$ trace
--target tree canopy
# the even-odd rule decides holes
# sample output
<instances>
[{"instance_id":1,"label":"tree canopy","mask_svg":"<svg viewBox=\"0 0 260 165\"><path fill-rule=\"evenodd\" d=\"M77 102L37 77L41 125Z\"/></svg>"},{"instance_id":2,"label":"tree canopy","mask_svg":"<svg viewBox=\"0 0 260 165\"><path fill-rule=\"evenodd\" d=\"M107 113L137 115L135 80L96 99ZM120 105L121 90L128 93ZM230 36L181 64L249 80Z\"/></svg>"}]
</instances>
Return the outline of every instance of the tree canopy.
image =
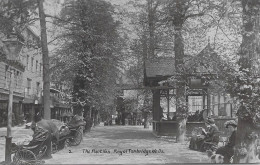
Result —
<instances>
[{"instance_id":1,"label":"tree canopy","mask_svg":"<svg viewBox=\"0 0 260 165\"><path fill-rule=\"evenodd\" d=\"M60 18L56 20L55 24L62 27L62 31L59 35L58 33L60 46L57 50L53 60L53 80L57 82L62 82L66 84L70 87L74 101L83 105L88 104L101 108L101 105L103 109L107 105L113 103L113 100L116 93L116 81L121 59L120 53L123 43L119 34L118 28L120 24L119 22L114 20L113 15L114 11L113 6L109 3L101 0L97 1L93 0L86 1L80 0L74 1L66 1L60 13Z\"/></svg>"}]
</instances>

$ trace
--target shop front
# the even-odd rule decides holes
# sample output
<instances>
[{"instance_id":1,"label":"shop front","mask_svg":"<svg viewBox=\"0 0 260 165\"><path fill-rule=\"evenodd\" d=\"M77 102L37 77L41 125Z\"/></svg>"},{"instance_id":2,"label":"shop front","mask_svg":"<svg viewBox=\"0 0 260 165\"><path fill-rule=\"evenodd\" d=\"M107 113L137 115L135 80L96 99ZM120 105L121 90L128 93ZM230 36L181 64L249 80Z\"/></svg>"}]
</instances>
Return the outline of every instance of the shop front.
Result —
<instances>
[{"instance_id":1,"label":"shop front","mask_svg":"<svg viewBox=\"0 0 260 165\"><path fill-rule=\"evenodd\" d=\"M19 95L14 95L13 98L13 111L12 120L13 120L12 124L14 125L18 125L22 123L24 119L24 116L22 108L23 97L22 97ZM8 96L9 98L8 92L1 92L0 95L0 127L5 127L7 126L7 122L8 106Z\"/></svg>"}]
</instances>

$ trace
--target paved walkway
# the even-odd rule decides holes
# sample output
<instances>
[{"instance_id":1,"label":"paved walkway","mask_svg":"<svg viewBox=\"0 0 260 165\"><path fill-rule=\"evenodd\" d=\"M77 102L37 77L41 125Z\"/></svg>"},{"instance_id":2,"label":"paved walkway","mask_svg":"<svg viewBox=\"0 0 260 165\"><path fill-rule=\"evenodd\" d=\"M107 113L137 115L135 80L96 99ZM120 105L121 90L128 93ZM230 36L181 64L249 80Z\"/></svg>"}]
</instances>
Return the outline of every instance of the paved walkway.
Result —
<instances>
[{"instance_id":1,"label":"paved walkway","mask_svg":"<svg viewBox=\"0 0 260 165\"><path fill-rule=\"evenodd\" d=\"M188 143L178 144L180 143L175 143L175 139L167 138L158 138L153 135L151 129L144 129L143 126L97 126L90 132L84 135L84 139L80 145L75 147L70 147L58 152L58 153L53 154L53 159L47 160L45 164L104 164L134 164L153 163L157 164L168 163L207 163L208 159L205 153L188 150ZM155 153L148 153L153 152Z\"/></svg>"},{"instance_id":2,"label":"paved walkway","mask_svg":"<svg viewBox=\"0 0 260 165\"><path fill-rule=\"evenodd\" d=\"M66 148L52 155L53 158L45 161L45 164L145 164L184 163L208 163L208 159L205 153L189 150L187 142L182 144L178 143L175 143L175 139L163 137L159 138L155 137L150 129L144 129L143 126L97 126L88 133L84 135L83 140L79 146L71 147ZM13 134L15 142L20 141L25 138L29 139L29 137L32 133L30 130L22 128L14 128ZM4 137L0 137L0 162L4 160ZM6 133L6 129L0 129L0 136Z\"/></svg>"}]
</instances>

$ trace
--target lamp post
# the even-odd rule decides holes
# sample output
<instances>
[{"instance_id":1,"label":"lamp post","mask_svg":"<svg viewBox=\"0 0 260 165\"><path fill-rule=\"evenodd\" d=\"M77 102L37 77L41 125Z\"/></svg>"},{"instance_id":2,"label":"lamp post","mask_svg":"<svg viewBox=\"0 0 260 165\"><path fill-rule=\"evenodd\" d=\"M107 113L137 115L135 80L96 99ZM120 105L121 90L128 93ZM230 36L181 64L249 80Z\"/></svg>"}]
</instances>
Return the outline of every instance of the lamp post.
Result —
<instances>
[{"instance_id":1,"label":"lamp post","mask_svg":"<svg viewBox=\"0 0 260 165\"><path fill-rule=\"evenodd\" d=\"M9 92L8 110L8 114L7 131L6 141L5 152L5 161L7 162L11 162L11 152L12 136L11 132L12 122L12 117L13 93L13 88L14 74L15 72L13 71L15 70L10 67L11 73L10 71L11 77L10 75ZM8 55L8 59L13 60L17 60L17 58L22 48L23 44L22 42L18 41L14 34L12 34L11 33L10 38L2 42L5 44L7 51Z\"/></svg>"}]
</instances>

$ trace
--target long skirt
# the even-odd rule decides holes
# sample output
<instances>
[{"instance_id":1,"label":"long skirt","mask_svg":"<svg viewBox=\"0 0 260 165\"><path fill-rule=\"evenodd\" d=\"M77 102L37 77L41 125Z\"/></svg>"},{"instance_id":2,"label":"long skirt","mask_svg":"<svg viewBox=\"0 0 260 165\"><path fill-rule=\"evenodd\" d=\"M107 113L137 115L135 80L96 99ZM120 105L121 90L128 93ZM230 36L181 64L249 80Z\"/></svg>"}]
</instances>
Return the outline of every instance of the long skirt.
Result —
<instances>
[{"instance_id":1,"label":"long skirt","mask_svg":"<svg viewBox=\"0 0 260 165\"><path fill-rule=\"evenodd\" d=\"M220 154L224 156L224 163L230 163L230 160L233 155L234 155L234 149L232 147L224 146L222 147L221 147L216 150L216 154Z\"/></svg>"},{"instance_id":2,"label":"long skirt","mask_svg":"<svg viewBox=\"0 0 260 165\"><path fill-rule=\"evenodd\" d=\"M204 141L204 139L202 138L196 137L198 136L193 136L191 139L190 143L189 148L193 150L200 150L201 147Z\"/></svg>"}]
</instances>

